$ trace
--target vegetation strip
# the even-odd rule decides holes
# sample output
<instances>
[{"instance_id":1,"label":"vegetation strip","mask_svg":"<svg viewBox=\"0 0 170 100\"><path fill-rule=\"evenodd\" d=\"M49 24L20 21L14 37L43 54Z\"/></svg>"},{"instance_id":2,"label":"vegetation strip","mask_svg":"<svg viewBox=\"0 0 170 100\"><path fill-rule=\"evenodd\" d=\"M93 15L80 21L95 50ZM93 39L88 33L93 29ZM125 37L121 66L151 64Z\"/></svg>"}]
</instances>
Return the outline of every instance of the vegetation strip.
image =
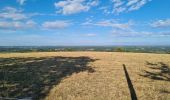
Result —
<instances>
[{"instance_id":1,"label":"vegetation strip","mask_svg":"<svg viewBox=\"0 0 170 100\"><path fill-rule=\"evenodd\" d=\"M0 97L0 100L20 100L16 98L10 98L4 97Z\"/></svg>"},{"instance_id":2,"label":"vegetation strip","mask_svg":"<svg viewBox=\"0 0 170 100\"><path fill-rule=\"evenodd\" d=\"M135 91L133 85L131 81L128 73L126 67L124 63L123 66L126 78L128 85L130 91L131 97L132 100L137 100L136 92Z\"/></svg>"}]
</instances>

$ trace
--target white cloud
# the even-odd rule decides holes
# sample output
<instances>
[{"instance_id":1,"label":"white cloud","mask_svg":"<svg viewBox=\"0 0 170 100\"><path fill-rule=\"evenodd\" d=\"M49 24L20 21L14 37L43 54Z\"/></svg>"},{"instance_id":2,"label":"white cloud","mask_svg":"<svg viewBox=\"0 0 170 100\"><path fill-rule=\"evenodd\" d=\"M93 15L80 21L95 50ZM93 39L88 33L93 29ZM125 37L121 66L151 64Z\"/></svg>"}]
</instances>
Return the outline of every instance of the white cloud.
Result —
<instances>
[{"instance_id":1,"label":"white cloud","mask_svg":"<svg viewBox=\"0 0 170 100\"><path fill-rule=\"evenodd\" d=\"M48 21L43 23L42 26L43 28L48 29L59 29L67 27L71 24L70 23L69 21L61 20L58 20L54 21Z\"/></svg>"},{"instance_id":2,"label":"white cloud","mask_svg":"<svg viewBox=\"0 0 170 100\"><path fill-rule=\"evenodd\" d=\"M96 6L100 3L99 2L98 0L92 0L88 2L87 5L92 6Z\"/></svg>"},{"instance_id":3,"label":"white cloud","mask_svg":"<svg viewBox=\"0 0 170 100\"><path fill-rule=\"evenodd\" d=\"M12 22L2 21L4 22L0 22L0 29L12 29L10 30L18 29L23 27L23 23L19 22Z\"/></svg>"},{"instance_id":4,"label":"white cloud","mask_svg":"<svg viewBox=\"0 0 170 100\"><path fill-rule=\"evenodd\" d=\"M15 20L19 20L26 19L28 17L23 14L15 13L0 13L0 18L3 18Z\"/></svg>"},{"instance_id":5,"label":"white cloud","mask_svg":"<svg viewBox=\"0 0 170 100\"><path fill-rule=\"evenodd\" d=\"M17 9L12 7L6 6L8 7L4 7L1 11L0 9L0 19L1 17L0 24L0 30L18 30L31 29L37 27L37 23L31 20L30 18L33 16L34 16L33 13L24 14L22 9Z\"/></svg>"},{"instance_id":6,"label":"white cloud","mask_svg":"<svg viewBox=\"0 0 170 100\"><path fill-rule=\"evenodd\" d=\"M143 31L129 30L112 30L111 32L113 36L124 37L137 37L146 36L150 36L155 35L151 32Z\"/></svg>"},{"instance_id":7,"label":"white cloud","mask_svg":"<svg viewBox=\"0 0 170 100\"><path fill-rule=\"evenodd\" d=\"M104 14L110 14L111 12L109 9L109 7L105 6L101 7L100 6L99 10L102 10Z\"/></svg>"},{"instance_id":8,"label":"white cloud","mask_svg":"<svg viewBox=\"0 0 170 100\"><path fill-rule=\"evenodd\" d=\"M141 0L129 0L129 3L128 1L126 5L129 6L133 5L139 2Z\"/></svg>"},{"instance_id":9,"label":"white cloud","mask_svg":"<svg viewBox=\"0 0 170 100\"><path fill-rule=\"evenodd\" d=\"M66 0L57 2L55 4L54 3L55 7L59 10L56 12L61 13L65 15L73 14L81 12L85 12L89 10L92 6L97 6L98 5L98 1L96 0L91 1L87 2L85 1L87 0Z\"/></svg>"},{"instance_id":10,"label":"white cloud","mask_svg":"<svg viewBox=\"0 0 170 100\"><path fill-rule=\"evenodd\" d=\"M91 37L96 36L97 35L93 33L89 33L85 35Z\"/></svg>"},{"instance_id":11,"label":"white cloud","mask_svg":"<svg viewBox=\"0 0 170 100\"><path fill-rule=\"evenodd\" d=\"M113 13L118 14L123 12L127 9L124 7L116 7L118 8L114 8Z\"/></svg>"},{"instance_id":12,"label":"white cloud","mask_svg":"<svg viewBox=\"0 0 170 100\"><path fill-rule=\"evenodd\" d=\"M92 19L90 18L86 18L86 21L81 24L82 25L92 25Z\"/></svg>"},{"instance_id":13,"label":"white cloud","mask_svg":"<svg viewBox=\"0 0 170 100\"><path fill-rule=\"evenodd\" d=\"M95 22L90 21L92 20L88 21L88 19L86 22L82 23L82 25L86 25L87 26L92 25L96 26L109 27L116 29L127 30L131 30L131 26L134 24L130 21L126 23L122 23L115 20L106 20Z\"/></svg>"},{"instance_id":14,"label":"white cloud","mask_svg":"<svg viewBox=\"0 0 170 100\"><path fill-rule=\"evenodd\" d=\"M159 32L159 35L162 36L170 36L170 31L166 31L168 32Z\"/></svg>"},{"instance_id":15,"label":"white cloud","mask_svg":"<svg viewBox=\"0 0 170 100\"><path fill-rule=\"evenodd\" d=\"M158 37L162 36L160 37L166 36L170 36L170 31L164 31L158 32L160 31L155 32L149 31L144 31L130 30L112 30L111 32L112 36L119 37Z\"/></svg>"},{"instance_id":16,"label":"white cloud","mask_svg":"<svg viewBox=\"0 0 170 100\"><path fill-rule=\"evenodd\" d=\"M113 13L118 14L125 12L127 12L137 10L139 9L146 4L152 0L112 0L113 4Z\"/></svg>"},{"instance_id":17,"label":"white cloud","mask_svg":"<svg viewBox=\"0 0 170 100\"><path fill-rule=\"evenodd\" d=\"M113 5L115 9L116 8L124 4L124 1L120 0L113 0L111 1L115 4Z\"/></svg>"},{"instance_id":18,"label":"white cloud","mask_svg":"<svg viewBox=\"0 0 170 100\"><path fill-rule=\"evenodd\" d=\"M5 7L5 9L4 7L0 13L0 18L6 19L19 20L27 19L29 17L22 13L22 10L19 10L15 8L11 7Z\"/></svg>"},{"instance_id":19,"label":"white cloud","mask_svg":"<svg viewBox=\"0 0 170 100\"><path fill-rule=\"evenodd\" d=\"M151 24L152 27L161 28L165 28L169 27L170 29L170 19L167 19L163 20L158 20L152 23Z\"/></svg>"},{"instance_id":20,"label":"white cloud","mask_svg":"<svg viewBox=\"0 0 170 100\"><path fill-rule=\"evenodd\" d=\"M36 27L36 23L34 21L30 20L25 22L17 21L1 21L0 24L0 29L5 30L19 30L28 29Z\"/></svg>"},{"instance_id":21,"label":"white cloud","mask_svg":"<svg viewBox=\"0 0 170 100\"><path fill-rule=\"evenodd\" d=\"M25 0L17 0L17 2L21 5L25 5L23 4L27 1Z\"/></svg>"},{"instance_id":22,"label":"white cloud","mask_svg":"<svg viewBox=\"0 0 170 100\"><path fill-rule=\"evenodd\" d=\"M129 7L128 11L138 10L139 9L143 6L148 2L151 0L139 0L141 1L137 0L139 1L133 4Z\"/></svg>"},{"instance_id":23,"label":"white cloud","mask_svg":"<svg viewBox=\"0 0 170 100\"><path fill-rule=\"evenodd\" d=\"M16 10L18 9L8 6L6 8L5 6L2 10L2 11L7 12L13 13L17 12L21 12L21 10Z\"/></svg>"},{"instance_id":24,"label":"white cloud","mask_svg":"<svg viewBox=\"0 0 170 100\"><path fill-rule=\"evenodd\" d=\"M38 26L37 25L37 23L31 20L28 20L26 23L26 27L31 28Z\"/></svg>"},{"instance_id":25,"label":"white cloud","mask_svg":"<svg viewBox=\"0 0 170 100\"><path fill-rule=\"evenodd\" d=\"M17 9L13 7L7 6L8 7L4 7L1 11L0 9L0 19L3 20L9 19L10 20L16 21L25 20L30 18L34 16L54 16L57 14L51 14L37 13L24 13L24 10L22 9Z\"/></svg>"}]
</instances>

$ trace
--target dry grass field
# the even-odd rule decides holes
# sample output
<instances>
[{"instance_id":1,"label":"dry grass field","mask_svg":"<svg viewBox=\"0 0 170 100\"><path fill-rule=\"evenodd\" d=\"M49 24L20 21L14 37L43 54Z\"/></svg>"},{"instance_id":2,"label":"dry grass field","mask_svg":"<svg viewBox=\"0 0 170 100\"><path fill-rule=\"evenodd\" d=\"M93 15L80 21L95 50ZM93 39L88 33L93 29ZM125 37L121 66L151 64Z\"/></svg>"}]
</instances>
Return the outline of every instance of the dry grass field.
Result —
<instances>
[{"instance_id":1,"label":"dry grass field","mask_svg":"<svg viewBox=\"0 0 170 100\"><path fill-rule=\"evenodd\" d=\"M14 53L0 54L0 90L0 96L11 97L31 97L34 99L57 100L130 100L131 98L123 67L122 65L125 64L134 88L136 92L137 96L139 100L170 100L170 54L158 54L136 53L130 53L108 52L37 52L35 53Z\"/></svg>"}]
</instances>

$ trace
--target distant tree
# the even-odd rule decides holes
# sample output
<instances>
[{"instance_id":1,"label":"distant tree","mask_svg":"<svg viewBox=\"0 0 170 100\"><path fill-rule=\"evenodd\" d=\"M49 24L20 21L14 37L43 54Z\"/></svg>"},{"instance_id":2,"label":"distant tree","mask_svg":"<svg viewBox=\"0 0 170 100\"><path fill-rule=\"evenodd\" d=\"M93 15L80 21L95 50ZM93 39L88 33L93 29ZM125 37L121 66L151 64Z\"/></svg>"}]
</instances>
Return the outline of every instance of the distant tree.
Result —
<instances>
[{"instance_id":1,"label":"distant tree","mask_svg":"<svg viewBox=\"0 0 170 100\"><path fill-rule=\"evenodd\" d=\"M74 49L72 48L66 48L65 51L74 51Z\"/></svg>"},{"instance_id":2,"label":"distant tree","mask_svg":"<svg viewBox=\"0 0 170 100\"><path fill-rule=\"evenodd\" d=\"M120 52L124 52L125 51L124 48L120 47L117 48L113 51Z\"/></svg>"}]
</instances>

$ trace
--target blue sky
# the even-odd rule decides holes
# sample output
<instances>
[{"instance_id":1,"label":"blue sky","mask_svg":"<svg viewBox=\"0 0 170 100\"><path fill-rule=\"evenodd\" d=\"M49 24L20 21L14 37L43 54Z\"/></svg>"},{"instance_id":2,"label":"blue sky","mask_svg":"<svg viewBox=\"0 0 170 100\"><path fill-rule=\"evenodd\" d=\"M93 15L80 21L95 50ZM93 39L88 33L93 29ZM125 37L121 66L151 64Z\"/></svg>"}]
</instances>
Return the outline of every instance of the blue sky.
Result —
<instances>
[{"instance_id":1,"label":"blue sky","mask_svg":"<svg viewBox=\"0 0 170 100\"><path fill-rule=\"evenodd\" d=\"M170 45L170 12L169 14L170 6L170 0L0 0L0 46L48 46L57 46L62 45L66 46L75 45Z\"/></svg>"}]
</instances>

